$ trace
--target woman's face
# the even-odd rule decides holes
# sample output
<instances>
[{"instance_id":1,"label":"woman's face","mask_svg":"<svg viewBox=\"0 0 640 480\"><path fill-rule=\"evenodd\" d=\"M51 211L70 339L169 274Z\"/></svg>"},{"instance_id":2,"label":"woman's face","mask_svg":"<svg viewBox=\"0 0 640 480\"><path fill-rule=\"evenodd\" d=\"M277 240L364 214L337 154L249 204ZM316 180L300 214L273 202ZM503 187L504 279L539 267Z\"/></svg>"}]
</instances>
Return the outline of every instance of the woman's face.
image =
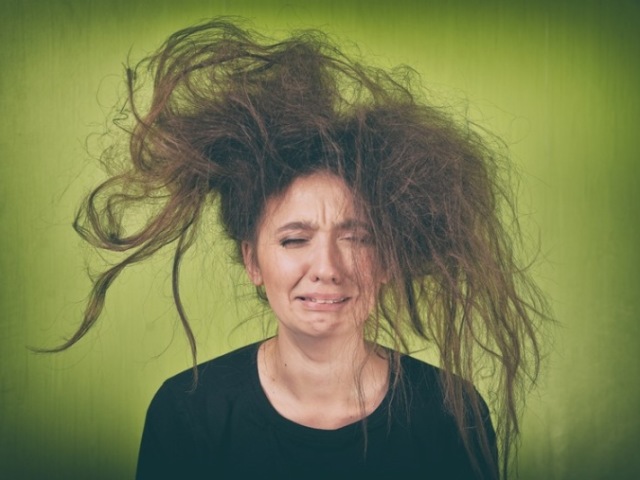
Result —
<instances>
[{"instance_id":1,"label":"woman's face","mask_svg":"<svg viewBox=\"0 0 640 480\"><path fill-rule=\"evenodd\" d=\"M268 200L259 226L255 246L245 242L243 246L244 263L254 285L263 285L269 302L279 321L279 333L319 337L361 334L363 325L374 306L381 281L371 242L369 225L356 213L352 195L343 180L329 173L315 173L295 180L283 194Z\"/></svg>"}]
</instances>

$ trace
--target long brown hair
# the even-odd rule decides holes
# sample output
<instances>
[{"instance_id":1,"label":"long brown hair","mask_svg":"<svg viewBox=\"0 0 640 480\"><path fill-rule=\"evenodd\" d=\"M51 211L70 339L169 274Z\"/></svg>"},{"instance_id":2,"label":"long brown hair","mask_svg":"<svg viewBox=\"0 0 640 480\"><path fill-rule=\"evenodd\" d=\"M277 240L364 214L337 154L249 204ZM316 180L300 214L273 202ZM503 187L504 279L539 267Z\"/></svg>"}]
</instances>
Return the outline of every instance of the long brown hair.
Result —
<instances>
[{"instance_id":1,"label":"long brown hair","mask_svg":"<svg viewBox=\"0 0 640 480\"><path fill-rule=\"evenodd\" d=\"M394 348L393 371L399 379L399 357L418 341L435 346L439 355L446 403L469 450L480 444L473 454L492 459L490 433L481 428L471 433L468 424L481 424L486 411L472 384L481 376L490 378L488 390L500 440L504 476L519 429L519 407L525 387L535 382L539 366L538 320L544 317L544 299L516 258L518 227L508 180L508 162L489 147L496 142L472 125L422 101L414 72L406 67L391 72L363 65L343 54L321 31L301 31L282 41L270 41L228 19L217 19L172 34L157 52L127 70L128 99L126 109L131 118L129 159L113 177L97 187L85 200L73 225L83 238L98 248L126 252L126 257L96 278L83 321L73 336L58 349L66 349L81 339L98 320L109 286L127 266L146 259L162 248L174 244L173 283L174 300L196 362L196 343L180 299L179 278L181 260L196 237L203 210L208 204L218 205L221 224L234 242L253 241L265 200L280 193L298 176L325 170L340 176L352 189L371 222L373 242L389 280L380 293L379 308L367 326L370 339L390 344ZM129 208L151 203L155 206L142 229L128 234L123 226ZM139 80L153 76L151 100L140 101ZM118 159L107 150L104 161L118 163Z\"/></svg>"}]
</instances>

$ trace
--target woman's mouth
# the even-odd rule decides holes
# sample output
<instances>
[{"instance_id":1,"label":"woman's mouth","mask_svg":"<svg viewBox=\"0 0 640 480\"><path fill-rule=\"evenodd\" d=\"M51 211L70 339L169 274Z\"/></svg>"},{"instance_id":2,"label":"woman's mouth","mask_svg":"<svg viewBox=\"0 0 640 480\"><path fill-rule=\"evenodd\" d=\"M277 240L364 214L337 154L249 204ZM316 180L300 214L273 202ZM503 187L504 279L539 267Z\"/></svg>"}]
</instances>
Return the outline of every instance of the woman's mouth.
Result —
<instances>
[{"instance_id":1,"label":"woman's mouth","mask_svg":"<svg viewBox=\"0 0 640 480\"><path fill-rule=\"evenodd\" d=\"M298 299L309 302L319 304L339 304L345 302L349 297L322 298L309 296L299 296Z\"/></svg>"}]
</instances>

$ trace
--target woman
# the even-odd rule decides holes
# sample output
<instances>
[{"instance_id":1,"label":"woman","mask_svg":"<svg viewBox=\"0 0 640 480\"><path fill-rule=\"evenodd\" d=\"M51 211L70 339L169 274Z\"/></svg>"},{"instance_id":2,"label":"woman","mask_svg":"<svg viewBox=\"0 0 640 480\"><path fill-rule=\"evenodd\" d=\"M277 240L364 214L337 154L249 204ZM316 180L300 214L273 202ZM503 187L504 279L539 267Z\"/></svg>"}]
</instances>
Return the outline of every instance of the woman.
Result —
<instances>
[{"instance_id":1,"label":"woman","mask_svg":"<svg viewBox=\"0 0 640 480\"><path fill-rule=\"evenodd\" d=\"M252 475L280 478L386 478L402 473L439 478L498 478L500 469L505 477L511 448L518 431L519 394L525 378L536 379L539 356L535 322L543 303L533 283L516 264L508 235L501 223L510 206L498 159L468 124L457 125L446 113L417 101L408 68L390 73L361 65L345 56L320 32L303 32L274 43L221 19L174 33L158 52L128 71L131 163L87 197L75 226L90 243L108 250L133 252L97 278L82 327L61 349L78 341L98 319L107 289L123 269L150 256L164 246L176 243L173 281L175 302L196 359L194 339L179 297L179 267L184 254L197 236L198 226L210 205L218 208L221 221L261 298L268 302L277 323L276 336L205 363L166 381L149 407L139 458L137 478L243 478ZM145 226L131 235L124 231L127 207L152 204L153 208ZM409 344L433 345L439 354L440 369L407 356ZM152 99L144 111L139 105L138 74L145 68L154 74ZM481 376L490 395L495 431L487 407L473 385Z\"/></svg>"}]
</instances>

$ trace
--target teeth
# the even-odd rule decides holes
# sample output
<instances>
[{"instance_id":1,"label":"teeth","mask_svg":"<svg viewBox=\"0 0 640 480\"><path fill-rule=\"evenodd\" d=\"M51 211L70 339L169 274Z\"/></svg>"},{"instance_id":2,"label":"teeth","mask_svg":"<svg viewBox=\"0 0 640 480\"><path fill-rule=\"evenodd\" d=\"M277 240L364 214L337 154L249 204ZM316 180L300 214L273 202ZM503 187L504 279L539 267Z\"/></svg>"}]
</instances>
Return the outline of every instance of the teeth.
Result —
<instances>
[{"instance_id":1,"label":"teeth","mask_svg":"<svg viewBox=\"0 0 640 480\"><path fill-rule=\"evenodd\" d=\"M312 298L308 298L306 299L314 303L325 304L334 304L343 302L346 298L334 299L335 300L329 299L324 299L326 300Z\"/></svg>"}]
</instances>

